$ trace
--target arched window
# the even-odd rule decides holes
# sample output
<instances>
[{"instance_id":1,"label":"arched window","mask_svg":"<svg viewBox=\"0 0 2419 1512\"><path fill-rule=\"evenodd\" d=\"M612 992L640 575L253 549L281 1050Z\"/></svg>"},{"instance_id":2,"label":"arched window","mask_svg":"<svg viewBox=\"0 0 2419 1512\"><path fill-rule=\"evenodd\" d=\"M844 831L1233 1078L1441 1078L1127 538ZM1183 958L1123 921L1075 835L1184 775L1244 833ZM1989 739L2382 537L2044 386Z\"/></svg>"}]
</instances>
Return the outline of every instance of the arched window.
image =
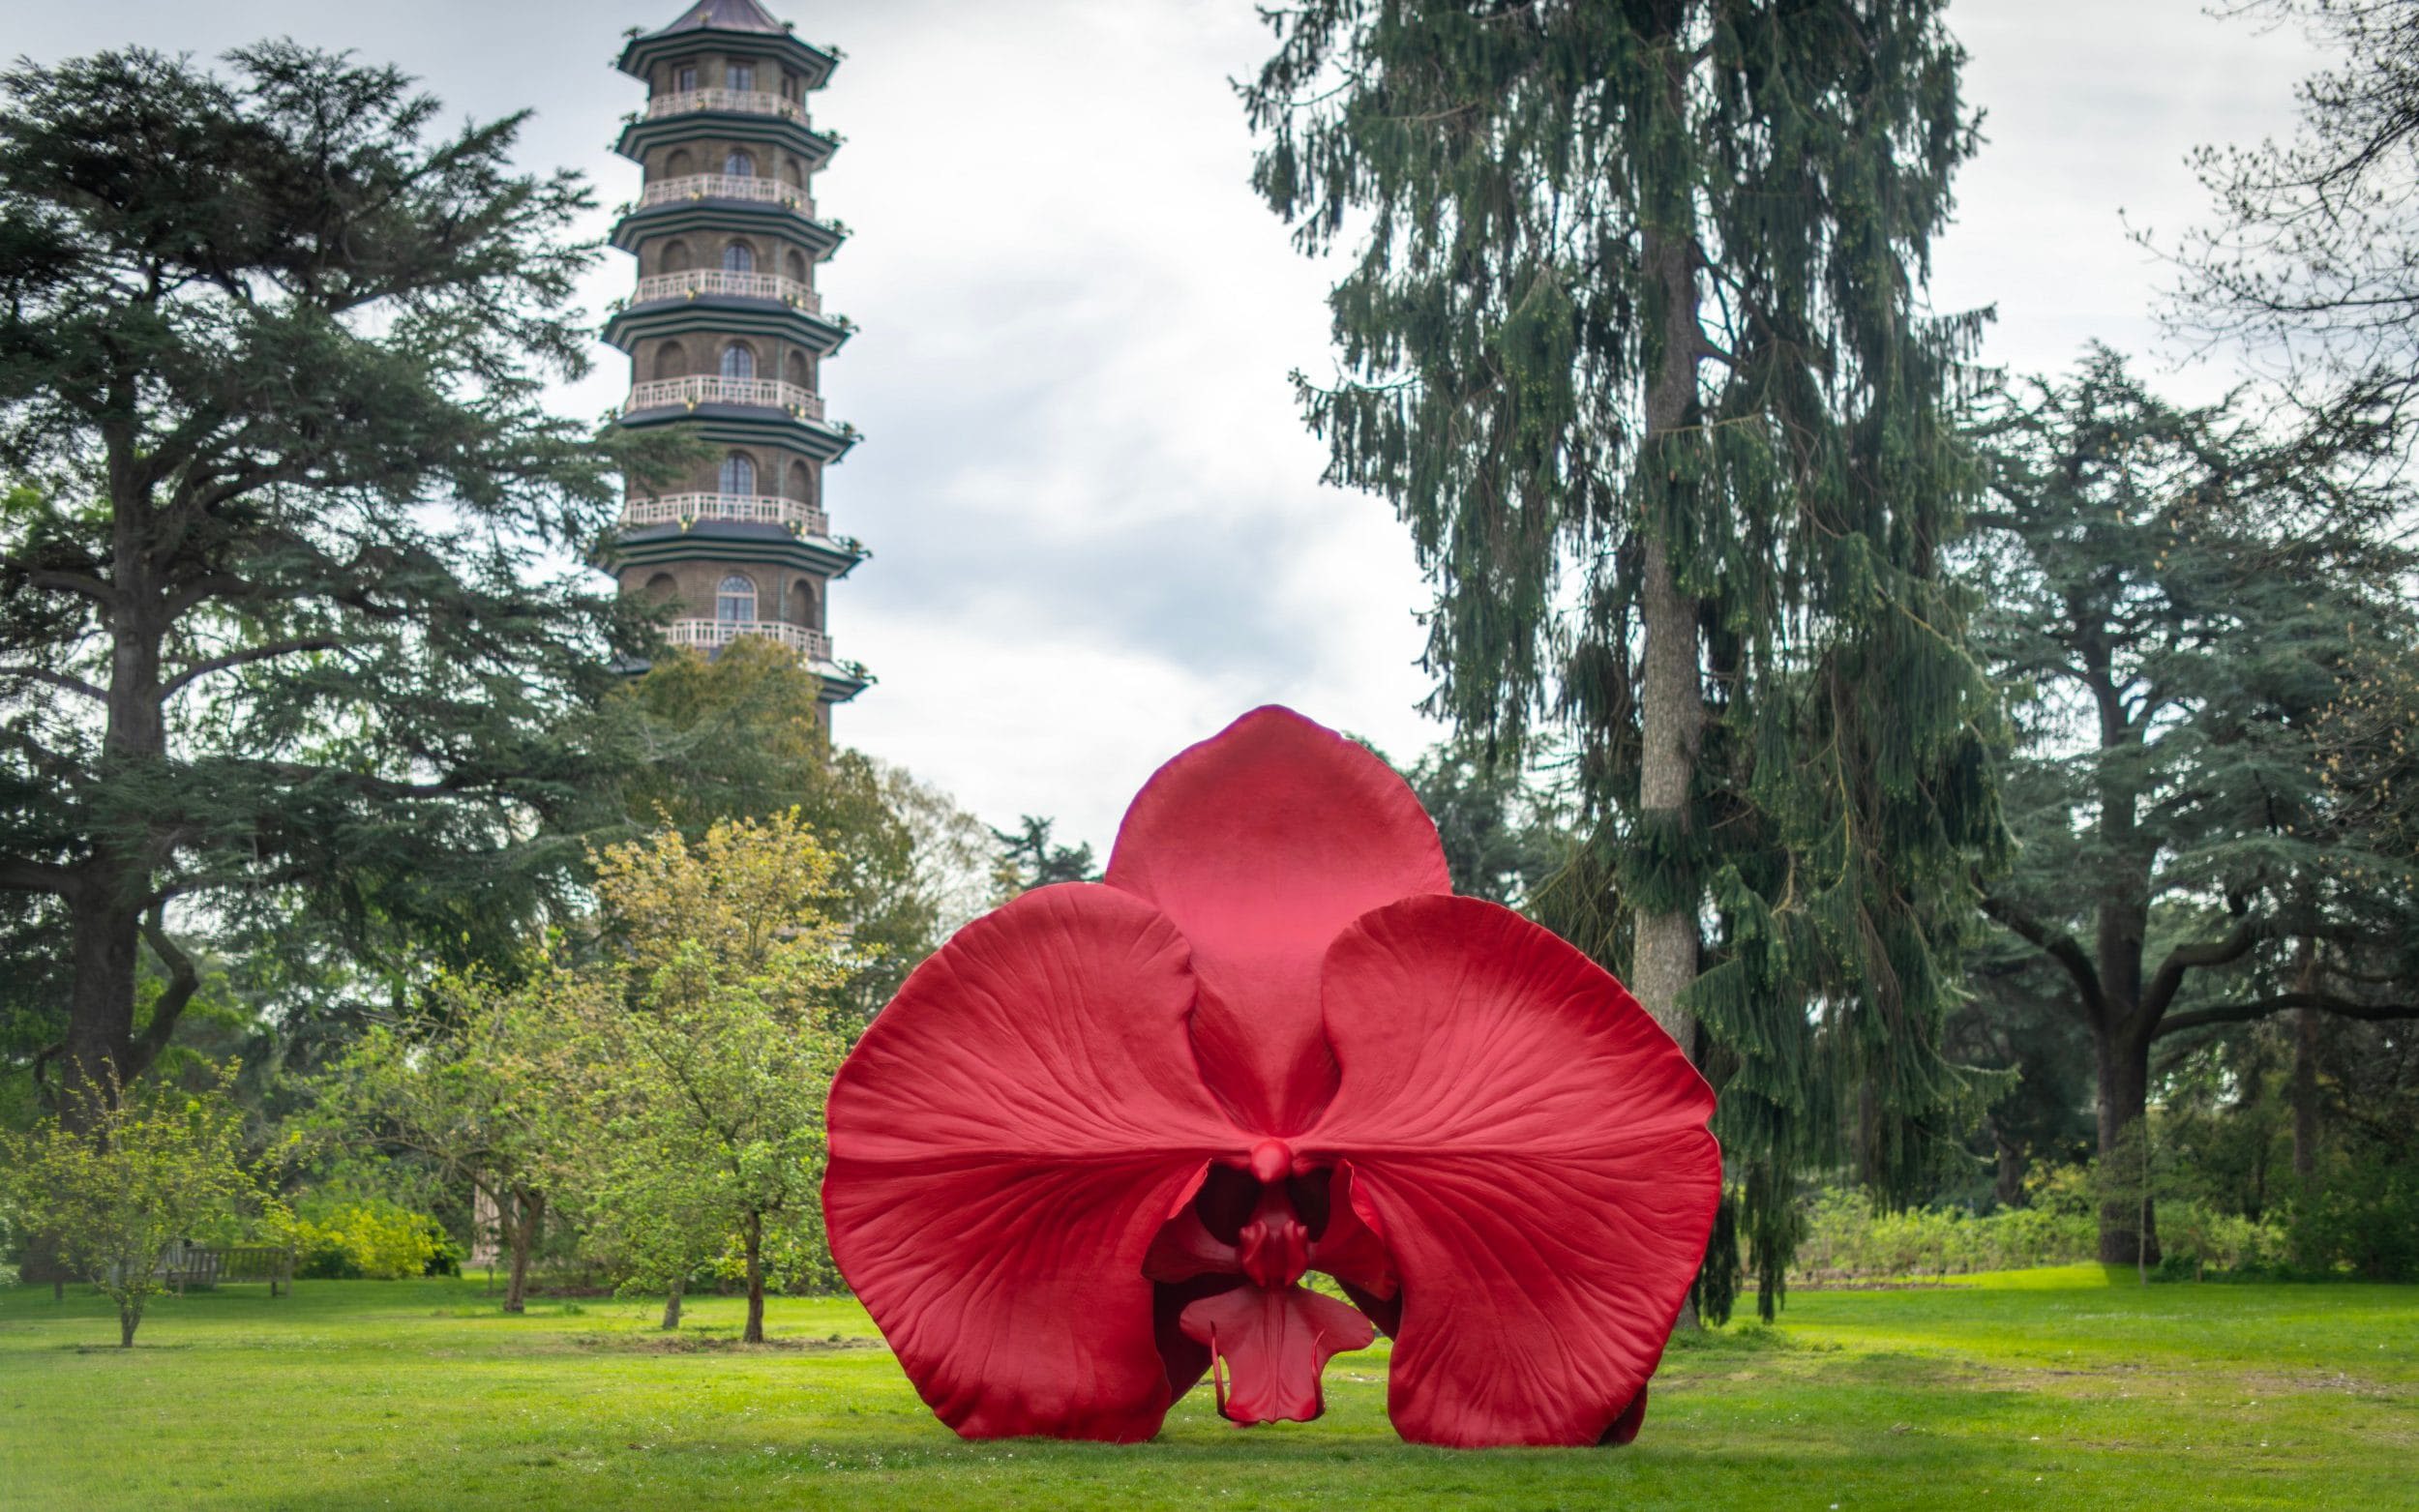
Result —
<instances>
[{"instance_id":1,"label":"arched window","mask_svg":"<svg viewBox=\"0 0 2419 1512\"><path fill-rule=\"evenodd\" d=\"M810 505L813 501L813 481L809 464L802 460L793 460L789 471L788 496L794 501Z\"/></svg>"},{"instance_id":2,"label":"arched window","mask_svg":"<svg viewBox=\"0 0 2419 1512\"><path fill-rule=\"evenodd\" d=\"M719 480L721 493L732 495L754 495L757 490L757 475L755 463L746 454L734 452L728 455L721 465Z\"/></svg>"},{"instance_id":3,"label":"arched window","mask_svg":"<svg viewBox=\"0 0 2419 1512\"><path fill-rule=\"evenodd\" d=\"M721 376L728 379L753 379L757 373L753 350L742 343L733 342L724 348L721 356L720 369Z\"/></svg>"},{"instance_id":4,"label":"arched window","mask_svg":"<svg viewBox=\"0 0 2419 1512\"><path fill-rule=\"evenodd\" d=\"M734 148L726 155L723 171L727 176L739 177L754 177L756 170L755 159L748 152Z\"/></svg>"},{"instance_id":5,"label":"arched window","mask_svg":"<svg viewBox=\"0 0 2419 1512\"><path fill-rule=\"evenodd\" d=\"M654 375L659 380L676 378L686 375L687 366L685 351L677 341L664 342L656 351L654 361Z\"/></svg>"},{"instance_id":6,"label":"arched window","mask_svg":"<svg viewBox=\"0 0 2419 1512\"><path fill-rule=\"evenodd\" d=\"M673 91L679 93L692 93L698 88L698 69L692 64L675 67L673 71Z\"/></svg>"},{"instance_id":7,"label":"arched window","mask_svg":"<svg viewBox=\"0 0 2419 1512\"><path fill-rule=\"evenodd\" d=\"M807 361L801 353L793 351L789 354L785 368L785 380L793 386L801 388L810 387L812 381Z\"/></svg>"},{"instance_id":8,"label":"arched window","mask_svg":"<svg viewBox=\"0 0 2419 1512\"><path fill-rule=\"evenodd\" d=\"M676 594L676 582L673 577L667 573L656 573L645 582L643 593L648 603L658 605L669 603Z\"/></svg>"},{"instance_id":9,"label":"arched window","mask_svg":"<svg viewBox=\"0 0 2419 1512\"><path fill-rule=\"evenodd\" d=\"M787 253L787 264L788 278L796 282L803 283L807 282L808 272L806 261L801 253L793 250Z\"/></svg>"},{"instance_id":10,"label":"arched window","mask_svg":"<svg viewBox=\"0 0 2419 1512\"><path fill-rule=\"evenodd\" d=\"M820 628L814 587L808 579L800 578L794 582L791 590L789 616L791 623L812 628Z\"/></svg>"},{"instance_id":11,"label":"arched window","mask_svg":"<svg viewBox=\"0 0 2419 1512\"><path fill-rule=\"evenodd\" d=\"M726 88L737 92L752 92L756 89L755 73L752 63L732 63L727 66L726 78Z\"/></svg>"},{"instance_id":12,"label":"arched window","mask_svg":"<svg viewBox=\"0 0 2419 1512\"><path fill-rule=\"evenodd\" d=\"M684 241L674 240L665 245L661 254L661 271L668 273L687 272L691 266L691 252Z\"/></svg>"},{"instance_id":13,"label":"arched window","mask_svg":"<svg viewBox=\"0 0 2419 1512\"><path fill-rule=\"evenodd\" d=\"M716 602L716 620L725 623L743 623L757 619L757 591L753 580L744 575L735 573L725 577L718 587Z\"/></svg>"},{"instance_id":14,"label":"arched window","mask_svg":"<svg viewBox=\"0 0 2419 1512\"><path fill-rule=\"evenodd\" d=\"M722 256L722 266L725 271L745 274L754 272L756 264L753 249L745 242L733 241L725 247Z\"/></svg>"},{"instance_id":15,"label":"arched window","mask_svg":"<svg viewBox=\"0 0 2419 1512\"><path fill-rule=\"evenodd\" d=\"M786 183L795 188L804 189L802 172L795 160L785 160L782 168L782 176Z\"/></svg>"}]
</instances>

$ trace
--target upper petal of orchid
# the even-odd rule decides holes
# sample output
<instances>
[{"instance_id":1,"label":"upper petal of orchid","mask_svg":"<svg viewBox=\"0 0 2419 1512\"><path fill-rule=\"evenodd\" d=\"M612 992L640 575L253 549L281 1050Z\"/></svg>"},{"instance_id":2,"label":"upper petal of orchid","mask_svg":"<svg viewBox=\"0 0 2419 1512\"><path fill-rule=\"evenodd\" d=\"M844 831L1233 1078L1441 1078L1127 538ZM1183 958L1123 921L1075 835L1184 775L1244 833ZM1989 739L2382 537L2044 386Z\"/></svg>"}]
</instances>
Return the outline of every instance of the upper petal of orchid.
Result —
<instances>
[{"instance_id":1,"label":"upper petal of orchid","mask_svg":"<svg viewBox=\"0 0 2419 1512\"><path fill-rule=\"evenodd\" d=\"M1550 933L1495 904L1462 898L1415 898L1372 911L1341 934L1327 959L1324 986L1325 1025L1340 1068L1340 1085L1317 1126L1293 1142L1301 1160L1350 1160L1352 1203L1365 1207L1402 1284L1389 1392L1390 1417L1406 1438L1448 1445L1596 1444L1639 1398L1701 1260L1720 1191L1719 1151L1707 1127L1715 1098L1687 1057L1610 975Z\"/></svg>"},{"instance_id":2,"label":"upper petal of orchid","mask_svg":"<svg viewBox=\"0 0 2419 1512\"><path fill-rule=\"evenodd\" d=\"M1233 1127L1197 1072L1186 1032L1195 993L1185 941L1162 914L1126 893L1082 883L1036 890L967 927L917 970L863 1036L835 1080L828 1115L830 1157L823 1197L831 1252L927 1404L966 1437L1030 1435L1126 1440L1150 1437L1172 1399L1170 1371L1154 1335L1154 1289L1142 1270L1146 1253L1168 1216L1188 1203L1210 1159L1242 1160L1253 1141Z\"/></svg>"},{"instance_id":3,"label":"upper petal of orchid","mask_svg":"<svg viewBox=\"0 0 2419 1512\"><path fill-rule=\"evenodd\" d=\"M1347 923L1371 908L1414 895L1449 893L1449 878L1434 826L1403 781L1364 748L1287 709L1271 706L1254 711L1164 765L1135 799L1123 820L1106 874L1107 883L1154 904L1189 940L1203 991L1192 1027L1203 1073L1245 1125L1281 1137L1307 1127L1335 1085L1335 1065L1321 1036L1318 974L1329 945Z\"/></svg>"}]
</instances>

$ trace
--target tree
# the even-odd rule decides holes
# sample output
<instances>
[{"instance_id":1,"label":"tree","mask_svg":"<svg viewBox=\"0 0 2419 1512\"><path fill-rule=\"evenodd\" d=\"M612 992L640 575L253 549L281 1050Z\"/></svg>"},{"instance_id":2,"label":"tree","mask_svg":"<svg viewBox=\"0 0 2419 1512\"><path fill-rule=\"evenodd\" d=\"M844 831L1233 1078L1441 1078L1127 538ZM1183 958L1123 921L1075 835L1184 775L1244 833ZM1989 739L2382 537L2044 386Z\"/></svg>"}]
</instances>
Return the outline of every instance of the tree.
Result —
<instances>
[{"instance_id":1,"label":"tree","mask_svg":"<svg viewBox=\"0 0 2419 1512\"><path fill-rule=\"evenodd\" d=\"M612 713L632 721L620 738L642 753L626 788L629 820L650 830L667 821L694 842L717 819L766 818L791 811L830 847L838 867L828 911L851 930L852 971L842 992L860 1019L869 1018L949 930L971 915L960 894L984 875L978 825L937 789L851 749L830 747L821 723L819 681L794 654L768 640L744 637L709 660L682 650L662 655L613 700Z\"/></svg>"},{"instance_id":2,"label":"tree","mask_svg":"<svg viewBox=\"0 0 2419 1512\"><path fill-rule=\"evenodd\" d=\"M2399 495L2361 483L2355 460L2273 442L2222 407L2183 412L2157 400L2105 349L2095 349L2072 380L2034 386L2005 420L1975 570L1989 608L1977 621L1976 644L2021 699L2005 791L2019 862L1986 897L1987 915L2064 980L2064 1003L2094 1043L2101 1159L2118 1161L2146 1112L2153 1045L2160 1037L2304 1008L2373 1020L2419 1012L2374 994L2411 949L2419 847L2370 808L2388 764L2408 765L2408 737L2374 721L2397 687L2378 674L2419 646L2407 584L2414 558L2384 536ZM2101 1208L2101 1258L2122 1263L2156 1255L2156 1234L2138 1231L2151 1203L2111 1201ZM2349 790L2338 779L2374 764L2378 774Z\"/></svg>"},{"instance_id":3,"label":"tree","mask_svg":"<svg viewBox=\"0 0 2419 1512\"><path fill-rule=\"evenodd\" d=\"M21 1136L0 1131L0 1185L37 1231L49 1235L64 1260L116 1304L124 1348L131 1348L150 1298L166 1289L158 1264L168 1248L260 1195L248 1169L240 1112L225 1091L224 1076L213 1076L194 1093L163 1085L136 1096L96 1093L86 1101L94 1115L84 1127L69 1127L53 1116Z\"/></svg>"},{"instance_id":4,"label":"tree","mask_svg":"<svg viewBox=\"0 0 2419 1512\"><path fill-rule=\"evenodd\" d=\"M2419 164L2419 12L2402 0L2234 0L2223 10L2275 24L2295 23L2341 61L2299 83L2300 122L2294 136L2251 147L2203 147L2194 164L2216 206L2217 224L2185 235L2174 253L2182 277L2168 317L2186 335L2238 341L2307 407L2341 425L2400 427L2419 394L2419 240L2408 215L2413 168Z\"/></svg>"},{"instance_id":5,"label":"tree","mask_svg":"<svg viewBox=\"0 0 2419 1512\"><path fill-rule=\"evenodd\" d=\"M1561 724L1572 738L1587 847L1538 906L1618 973L1723 1087L1717 1127L1744 1186L1751 1249L1768 1315L1783 1284L1799 1172L1848 1156L1887 1194L1905 1196L1931 1168L1941 1112L1963 1092L1937 1041L1972 901L1968 865L1998 837L1985 759L1992 700L1962 644L1962 605L1940 572L1968 486L1952 381L1978 321L1927 318L1917 296L1955 169L1976 143L1938 0L1655 0L1472 6L1453 0L1311 0L1269 15L1279 45L1244 97L1265 144L1255 182L1308 252L1362 236L1329 305L1345 375L1331 390L1301 383L1309 423L1330 445L1329 480L1388 496L1437 588L1427 649L1435 712L1472 741L1517 748L1533 723Z\"/></svg>"},{"instance_id":6,"label":"tree","mask_svg":"<svg viewBox=\"0 0 2419 1512\"><path fill-rule=\"evenodd\" d=\"M1436 826L1456 893L1520 907L1563 863L1572 840L1544 797L1528 784L1526 773L1508 761L1488 761L1484 756L1445 744L1431 749L1404 776Z\"/></svg>"},{"instance_id":7,"label":"tree","mask_svg":"<svg viewBox=\"0 0 2419 1512\"><path fill-rule=\"evenodd\" d=\"M662 1181L612 1188L616 1201L640 1204L668 1230L692 1233L709 1209L736 1245L748 1296L744 1342L762 1343L767 1258L785 1251L821 1252L820 1195L824 1150L823 1106L848 1042L830 1006L830 989L845 976L836 929L821 911L839 864L793 813L762 820L716 821L694 846L673 829L607 849L599 859L597 889L619 980L615 992L587 998L586 1023L612 1073L610 1135L631 1166L681 1173L687 1189Z\"/></svg>"},{"instance_id":8,"label":"tree","mask_svg":"<svg viewBox=\"0 0 2419 1512\"><path fill-rule=\"evenodd\" d=\"M589 1137L580 1094L590 1084L578 1029L594 1016L582 997L596 990L584 979L559 964L542 966L509 986L478 974L445 975L435 983L425 1009L398 1025L374 1024L317 1082L315 1118L341 1140L362 1139L425 1161L443 1180L467 1183L491 1208L509 1270L503 1312L523 1313L531 1260L552 1202Z\"/></svg>"},{"instance_id":9,"label":"tree","mask_svg":"<svg viewBox=\"0 0 2419 1512\"><path fill-rule=\"evenodd\" d=\"M1028 815L1021 817L1019 829L1012 831L994 829L990 832L996 851L994 874L996 895L1002 901L1034 888L1065 882L1098 881L1100 875L1089 842L1070 847L1053 843L1055 819Z\"/></svg>"},{"instance_id":10,"label":"tree","mask_svg":"<svg viewBox=\"0 0 2419 1512\"><path fill-rule=\"evenodd\" d=\"M543 411L542 381L584 370L592 342L576 293L594 250L564 238L591 202L575 176L523 177L510 167L522 116L434 133L438 105L401 74L278 43L231 53L231 78L138 48L0 74L0 886L55 901L71 958L68 1023L58 1058L69 1087L131 1084L169 1042L197 979L170 914L231 925L308 897L314 922L411 924L465 960L517 935L539 883L579 849L532 843L592 799L607 762L573 732L612 680L612 653L639 645L637 613L565 560L605 526L614 460L586 430ZM135 983L146 945L168 984L137 1023Z\"/></svg>"}]
</instances>

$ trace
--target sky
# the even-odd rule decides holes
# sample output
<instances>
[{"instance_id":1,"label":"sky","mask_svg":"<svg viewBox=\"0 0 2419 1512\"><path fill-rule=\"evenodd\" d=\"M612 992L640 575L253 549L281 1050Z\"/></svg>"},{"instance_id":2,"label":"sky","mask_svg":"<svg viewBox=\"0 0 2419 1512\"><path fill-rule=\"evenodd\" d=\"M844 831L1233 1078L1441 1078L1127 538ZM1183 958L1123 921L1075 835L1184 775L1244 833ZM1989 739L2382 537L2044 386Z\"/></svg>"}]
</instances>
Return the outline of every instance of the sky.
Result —
<instances>
[{"instance_id":1,"label":"sky","mask_svg":"<svg viewBox=\"0 0 2419 1512\"><path fill-rule=\"evenodd\" d=\"M838 739L909 767L997 826L1038 814L1105 853L1126 801L1159 761L1261 702L1283 701L1408 760L1443 732L1419 716L1422 585L1404 532L1384 501L1322 486L1325 447L1302 430L1287 373L1331 374L1324 296L1337 270L1301 257L1247 183L1253 144L1228 80L1253 72L1269 43L1249 0L766 0L805 39L847 54L813 115L849 140L816 186L821 208L855 232L818 281L861 331L822 373L830 413L865 434L825 485L832 523L876 553L833 593L829 621L840 654L869 665L881 683L836 714ZM2207 210L2185 158L2200 142L2249 143L2291 130L2291 86L2315 61L2297 35L2207 15L2200 0L1952 0L1949 25L1971 53L1965 94L1986 111L1984 151L1959 175L1957 221L1939 246L1930 295L1941 311L1994 307L1985 357L2021 372L2058 370L2096 338L2136 354L2175 398L2212 398L2234 378L2225 362L2173 350L2151 316L2165 273L2127 227L2171 238ZM324 0L0 0L0 50L44 61L132 43L211 58L243 42L281 35L404 67L462 117L534 108L522 152L530 168L580 167L608 206L635 193L639 174L609 143L642 89L611 68L625 27L669 24L684 0L435 0L333 5ZM627 361L599 343L597 371L560 394L565 413L602 416L628 385ZM629 288L628 259L611 252L587 290L593 311Z\"/></svg>"}]
</instances>

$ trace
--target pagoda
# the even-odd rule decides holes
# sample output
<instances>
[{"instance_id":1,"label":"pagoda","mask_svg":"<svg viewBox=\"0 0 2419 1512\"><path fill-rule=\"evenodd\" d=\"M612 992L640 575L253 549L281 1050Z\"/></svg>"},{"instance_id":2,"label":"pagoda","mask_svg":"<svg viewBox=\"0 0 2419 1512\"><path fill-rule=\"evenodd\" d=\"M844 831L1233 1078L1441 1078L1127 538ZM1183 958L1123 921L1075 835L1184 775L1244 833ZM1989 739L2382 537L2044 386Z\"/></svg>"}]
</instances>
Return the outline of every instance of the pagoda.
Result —
<instances>
[{"instance_id":1,"label":"pagoda","mask_svg":"<svg viewBox=\"0 0 2419 1512\"><path fill-rule=\"evenodd\" d=\"M825 728L831 704L851 698L873 680L861 667L837 659L827 622L828 588L868 554L854 539L834 534L824 506L823 472L855 443L854 427L830 423L820 391L821 365L850 339L851 323L824 312L815 271L845 240L845 227L818 217L811 185L841 140L812 128L807 102L838 67L839 54L801 43L755 0L701 0L665 29L631 36L616 67L649 86L645 109L628 117L614 150L642 167L643 189L613 227L612 243L637 259L636 291L613 309L603 336L632 360L632 386L617 422L628 428L677 427L704 448L683 477L628 490L611 560L622 592L672 607L669 641L711 655L743 635L766 637L793 650L820 677Z\"/></svg>"}]
</instances>

